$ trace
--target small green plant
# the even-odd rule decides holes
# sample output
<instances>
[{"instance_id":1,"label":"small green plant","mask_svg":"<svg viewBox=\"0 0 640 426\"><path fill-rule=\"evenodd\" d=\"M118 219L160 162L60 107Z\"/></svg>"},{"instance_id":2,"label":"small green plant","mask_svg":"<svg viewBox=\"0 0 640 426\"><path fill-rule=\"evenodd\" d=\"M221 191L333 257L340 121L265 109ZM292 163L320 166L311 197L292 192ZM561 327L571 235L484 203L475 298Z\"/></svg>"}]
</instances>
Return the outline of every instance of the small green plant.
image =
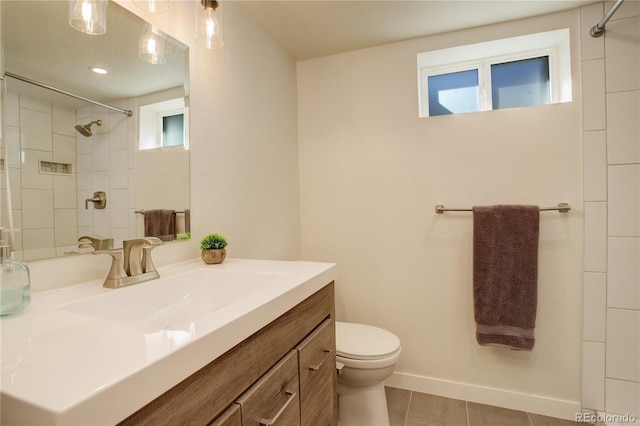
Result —
<instances>
[{"instance_id":1,"label":"small green plant","mask_svg":"<svg viewBox=\"0 0 640 426\"><path fill-rule=\"evenodd\" d=\"M200 249L204 250L221 249L227 245L227 241L225 237L221 235L215 233L211 233L202 238L200 245Z\"/></svg>"}]
</instances>

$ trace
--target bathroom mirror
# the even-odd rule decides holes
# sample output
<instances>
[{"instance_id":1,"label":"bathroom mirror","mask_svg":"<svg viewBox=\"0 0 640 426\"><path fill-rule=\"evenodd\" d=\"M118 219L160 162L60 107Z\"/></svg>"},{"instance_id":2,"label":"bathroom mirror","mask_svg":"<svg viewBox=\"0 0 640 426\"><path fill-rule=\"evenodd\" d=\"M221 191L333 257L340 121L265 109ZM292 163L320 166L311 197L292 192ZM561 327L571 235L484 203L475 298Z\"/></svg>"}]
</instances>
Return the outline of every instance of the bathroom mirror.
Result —
<instances>
[{"instance_id":1,"label":"bathroom mirror","mask_svg":"<svg viewBox=\"0 0 640 426\"><path fill-rule=\"evenodd\" d=\"M68 23L69 3L65 1L2 1L1 6L3 55L2 60L2 192L0 201L2 226L17 229L10 238L17 259L31 260L76 254L93 250L88 247L79 248L78 237L95 234L114 239L117 248L124 239L144 236L144 210L175 210L175 233L179 238L188 238L189 186L188 113L188 47L145 22L139 17L112 1L107 6L107 32L103 35L88 35L75 30ZM161 63L152 64L139 58L139 43L148 34L156 34L166 46ZM96 102L115 106L115 111L40 86L49 86ZM100 190L106 194L106 206L100 210L100 203L91 201ZM164 143L163 129L181 136L172 142ZM92 73L92 66L107 69L107 75ZM90 124L88 131L77 126ZM133 111L130 117L120 111Z\"/></svg>"}]
</instances>

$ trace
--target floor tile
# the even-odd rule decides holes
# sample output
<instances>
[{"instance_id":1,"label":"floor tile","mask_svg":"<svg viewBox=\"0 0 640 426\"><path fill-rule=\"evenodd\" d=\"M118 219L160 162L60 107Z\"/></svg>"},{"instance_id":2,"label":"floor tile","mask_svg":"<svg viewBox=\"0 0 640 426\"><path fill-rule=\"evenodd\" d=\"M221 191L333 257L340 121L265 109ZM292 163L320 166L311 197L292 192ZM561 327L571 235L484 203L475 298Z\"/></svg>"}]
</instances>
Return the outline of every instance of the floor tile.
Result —
<instances>
[{"instance_id":1,"label":"floor tile","mask_svg":"<svg viewBox=\"0 0 640 426\"><path fill-rule=\"evenodd\" d=\"M408 411L409 403L411 395L411 391L390 387L385 387L386 397L390 422L391 426L401 426L405 425L406 416Z\"/></svg>"},{"instance_id":2,"label":"floor tile","mask_svg":"<svg viewBox=\"0 0 640 426\"><path fill-rule=\"evenodd\" d=\"M421 393L413 392L411 398L407 420L427 424L431 426L467 426L467 417L466 402L459 400Z\"/></svg>"},{"instance_id":3,"label":"floor tile","mask_svg":"<svg viewBox=\"0 0 640 426\"><path fill-rule=\"evenodd\" d=\"M486 405L468 402L468 406L469 426L485 426L489 425L496 426L531 426L531 423L526 412L519 411Z\"/></svg>"}]
</instances>

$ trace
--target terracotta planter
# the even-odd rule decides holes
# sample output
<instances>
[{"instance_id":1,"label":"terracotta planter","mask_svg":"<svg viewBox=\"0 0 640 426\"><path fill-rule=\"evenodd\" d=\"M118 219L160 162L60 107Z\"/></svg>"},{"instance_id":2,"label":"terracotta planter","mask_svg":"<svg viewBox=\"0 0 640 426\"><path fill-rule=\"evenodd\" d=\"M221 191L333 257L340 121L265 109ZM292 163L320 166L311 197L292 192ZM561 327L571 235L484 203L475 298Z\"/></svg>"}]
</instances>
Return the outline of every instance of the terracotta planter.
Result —
<instances>
[{"instance_id":1,"label":"terracotta planter","mask_svg":"<svg viewBox=\"0 0 640 426\"><path fill-rule=\"evenodd\" d=\"M218 264L223 262L226 257L226 251L225 248L221 249L201 250L201 257L205 263L210 264Z\"/></svg>"}]
</instances>

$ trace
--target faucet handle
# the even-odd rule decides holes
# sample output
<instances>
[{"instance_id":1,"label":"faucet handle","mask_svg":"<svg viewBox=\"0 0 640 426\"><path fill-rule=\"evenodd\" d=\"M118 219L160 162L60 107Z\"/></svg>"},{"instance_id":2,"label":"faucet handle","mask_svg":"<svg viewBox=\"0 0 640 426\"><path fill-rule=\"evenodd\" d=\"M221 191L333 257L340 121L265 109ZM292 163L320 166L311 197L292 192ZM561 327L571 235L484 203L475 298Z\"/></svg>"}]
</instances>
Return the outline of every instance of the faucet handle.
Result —
<instances>
[{"instance_id":1,"label":"faucet handle","mask_svg":"<svg viewBox=\"0 0 640 426\"><path fill-rule=\"evenodd\" d=\"M156 237L145 237L144 239L149 245L154 247L160 245L164 245L164 242L158 238Z\"/></svg>"},{"instance_id":2,"label":"faucet handle","mask_svg":"<svg viewBox=\"0 0 640 426\"><path fill-rule=\"evenodd\" d=\"M156 237L146 237L145 239L149 245L143 247L143 253L142 262L143 272L147 273L156 271L156 269L151 256L151 251L155 248L160 245L164 245L163 241Z\"/></svg>"},{"instance_id":3,"label":"faucet handle","mask_svg":"<svg viewBox=\"0 0 640 426\"><path fill-rule=\"evenodd\" d=\"M88 236L83 236L78 239L79 245L80 248L84 248L93 247L95 251L102 250L108 250L113 249L114 242L113 238L108 238L97 235L90 235Z\"/></svg>"},{"instance_id":4,"label":"faucet handle","mask_svg":"<svg viewBox=\"0 0 640 426\"><path fill-rule=\"evenodd\" d=\"M116 283L117 281L127 277L127 274L124 269L122 263L122 251L119 249L112 249L110 250L97 250L91 253L95 255L102 254L106 254L112 256L112 262L110 270L104 284L106 288L107 287L115 287L109 283Z\"/></svg>"}]
</instances>

